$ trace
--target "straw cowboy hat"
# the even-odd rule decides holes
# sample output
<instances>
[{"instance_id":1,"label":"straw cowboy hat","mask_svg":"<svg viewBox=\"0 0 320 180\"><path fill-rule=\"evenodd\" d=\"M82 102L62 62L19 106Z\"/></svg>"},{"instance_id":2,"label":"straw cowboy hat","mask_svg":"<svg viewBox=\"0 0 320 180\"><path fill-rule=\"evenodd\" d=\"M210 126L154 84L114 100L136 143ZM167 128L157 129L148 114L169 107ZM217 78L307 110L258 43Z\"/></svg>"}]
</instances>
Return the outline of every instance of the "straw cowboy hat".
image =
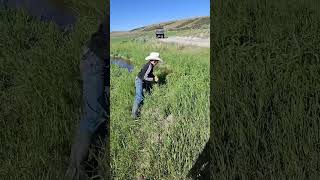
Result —
<instances>
[{"instance_id":1,"label":"straw cowboy hat","mask_svg":"<svg viewBox=\"0 0 320 180\"><path fill-rule=\"evenodd\" d=\"M145 60L149 61L152 60L156 60L162 62L164 61L160 58L160 54L157 52L151 52L150 55L145 58Z\"/></svg>"}]
</instances>

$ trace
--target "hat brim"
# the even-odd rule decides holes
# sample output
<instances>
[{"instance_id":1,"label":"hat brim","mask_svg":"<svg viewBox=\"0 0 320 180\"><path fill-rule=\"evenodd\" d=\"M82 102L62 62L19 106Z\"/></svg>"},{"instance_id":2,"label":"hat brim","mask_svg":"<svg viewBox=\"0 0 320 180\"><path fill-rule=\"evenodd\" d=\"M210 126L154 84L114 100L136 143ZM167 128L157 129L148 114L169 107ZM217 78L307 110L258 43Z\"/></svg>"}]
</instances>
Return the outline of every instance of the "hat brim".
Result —
<instances>
[{"instance_id":1,"label":"hat brim","mask_svg":"<svg viewBox=\"0 0 320 180\"><path fill-rule=\"evenodd\" d=\"M151 57L149 56L145 58L145 60L150 61L150 60L154 60L158 61L163 62L163 60L159 58L155 57Z\"/></svg>"}]
</instances>

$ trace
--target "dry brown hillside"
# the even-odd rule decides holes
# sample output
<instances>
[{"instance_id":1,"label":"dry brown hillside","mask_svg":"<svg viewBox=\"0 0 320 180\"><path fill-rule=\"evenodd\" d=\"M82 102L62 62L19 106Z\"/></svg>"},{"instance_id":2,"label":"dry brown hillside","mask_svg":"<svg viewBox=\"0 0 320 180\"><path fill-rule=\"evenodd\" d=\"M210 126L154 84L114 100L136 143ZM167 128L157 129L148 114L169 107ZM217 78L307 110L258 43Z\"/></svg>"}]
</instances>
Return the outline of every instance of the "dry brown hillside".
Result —
<instances>
[{"instance_id":1,"label":"dry brown hillside","mask_svg":"<svg viewBox=\"0 0 320 180\"><path fill-rule=\"evenodd\" d=\"M152 31L160 27L161 27L167 30L177 30L192 29L196 29L209 28L210 24L210 17L208 16L203 16L205 17L200 17L187 19L172 21L155 24L138 28L131 30L131 32L151 31Z\"/></svg>"}]
</instances>

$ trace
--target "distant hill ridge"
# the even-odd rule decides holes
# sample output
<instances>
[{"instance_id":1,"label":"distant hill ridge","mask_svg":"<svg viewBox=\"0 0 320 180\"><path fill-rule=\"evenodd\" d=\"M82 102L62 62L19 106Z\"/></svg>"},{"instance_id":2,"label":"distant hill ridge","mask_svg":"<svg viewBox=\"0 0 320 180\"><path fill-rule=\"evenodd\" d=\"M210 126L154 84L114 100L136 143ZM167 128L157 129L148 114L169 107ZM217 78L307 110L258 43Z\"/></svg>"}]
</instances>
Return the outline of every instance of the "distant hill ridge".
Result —
<instances>
[{"instance_id":1,"label":"distant hill ridge","mask_svg":"<svg viewBox=\"0 0 320 180\"><path fill-rule=\"evenodd\" d=\"M194 29L198 29L209 28L210 24L210 17L208 16L204 16L202 17L190 18L186 19L170 21L146 26L137 28L130 30L130 32L152 31L160 27L161 27L167 30L175 30Z\"/></svg>"}]
</instances>

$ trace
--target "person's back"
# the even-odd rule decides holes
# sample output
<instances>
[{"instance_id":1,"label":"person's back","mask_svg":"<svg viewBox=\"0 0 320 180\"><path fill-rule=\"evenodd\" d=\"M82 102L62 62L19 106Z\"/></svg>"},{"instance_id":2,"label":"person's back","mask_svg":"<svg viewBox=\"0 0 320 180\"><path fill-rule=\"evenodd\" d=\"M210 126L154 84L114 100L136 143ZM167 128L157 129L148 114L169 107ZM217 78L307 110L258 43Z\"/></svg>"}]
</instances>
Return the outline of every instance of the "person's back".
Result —
<instances>
[{"instance_id":1,"label":"person's back","mask_svg":"<svg viewBox=\"0 0 320 180\"><path fill-rule=\"evenodd\" d=\"M150 63L150 61L148 62L144 65L143 66L138 74L138 77L145 82L148 83L151 81L153 81L154 76L153 73L153 68L154 68L153 64Z\"/></svg>"},{"instance_id":2,"label":"person's back","mask_svg":"<svg viewBox=\"0 0 320 180\"><path fill-rule=\"evenodd\" d=\"M108 34L107 32L109 24L107 22L107 18L106 16L103 20L103 21L99 26L98 31L94 33L91 37L90 41L87 44L88 48L92 50L98 56L103 60L107 60L109 59L108 46ZM108 65L108 64L109 63L105 64Z\"/></svg>"}]
</instances>

